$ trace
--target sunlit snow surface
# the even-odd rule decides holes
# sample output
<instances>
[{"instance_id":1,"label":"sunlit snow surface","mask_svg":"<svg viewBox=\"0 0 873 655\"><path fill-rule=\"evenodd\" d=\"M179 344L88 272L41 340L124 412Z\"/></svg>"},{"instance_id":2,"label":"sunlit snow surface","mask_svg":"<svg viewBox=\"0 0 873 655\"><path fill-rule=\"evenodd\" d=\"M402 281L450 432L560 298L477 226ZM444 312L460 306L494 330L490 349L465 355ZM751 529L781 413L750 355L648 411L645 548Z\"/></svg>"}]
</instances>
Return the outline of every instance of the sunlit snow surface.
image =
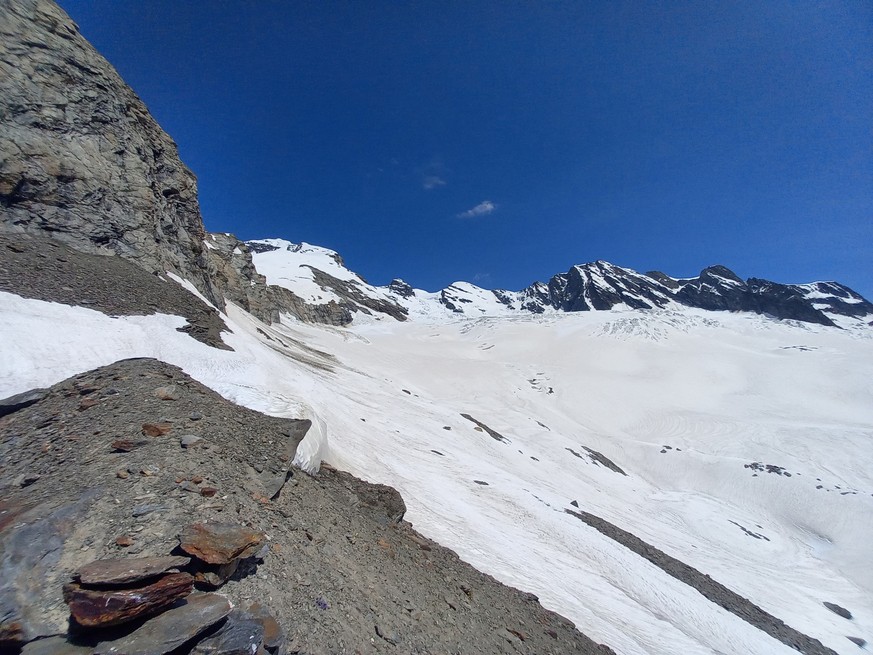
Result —
<instances>
[{"instance_id":1,"label":"sunlit snow surface","mask_svg":"<svg viewBox=\"0 0 873 655\"><path fill-rule=\"evenodd\" d=\"M562 510L573 501L714 578L839 653L859 652L846 634L873 640L873 345L869 330L850 331L774 321L758 316L697 311L653 312L621 311L398 323L388 318L344 330L296 323L267 326L229 305L225 339L235 352L214 350L175 330L184 320L168 316L110 318L98 312L0 294L0 396L54 383L72 374L130 356L154 356L174 364L237 403L280 416L317 415L330 433L329 461L364 478L393 485L403 493L413 525L496 578L538 595L544 604L573 620L583 632L623 653L790 653L794 652ZM622 476L566 449L585 455L583 446L600 452L629 474ZM467 413L509 439L506 444L477 429L459 414ZM835 602L854 613L852 622L827 611L821 601ZM791 477L743 467L754 462L782 467ZM259 327L275 340L267 341L255 331Z\"/></svg>"}]
</instances>

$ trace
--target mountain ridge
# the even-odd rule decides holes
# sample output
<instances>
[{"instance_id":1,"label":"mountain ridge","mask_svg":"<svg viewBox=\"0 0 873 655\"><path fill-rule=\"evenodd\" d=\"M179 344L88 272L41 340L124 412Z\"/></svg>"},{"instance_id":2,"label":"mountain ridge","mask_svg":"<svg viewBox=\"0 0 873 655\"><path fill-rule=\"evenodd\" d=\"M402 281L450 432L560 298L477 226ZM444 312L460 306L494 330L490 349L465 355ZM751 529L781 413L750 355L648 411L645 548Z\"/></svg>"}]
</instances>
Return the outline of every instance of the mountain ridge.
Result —
<instances>
[{"instance_id":1,"label":"mountain ridge","mask_svg":"<svg viewBox=\"0 0 873 655\"><path fill-rule=\"evenodd\" d=\"M519 291L483 288L468 282L458 281L436 292L415 289L398 277L386 286L374 286L345 267L343 258L334 251L305 243L299 244L281 239L247 240L256 268L263 268L271 284L297 292L307 275L300 271L296 276L288 272L295 268L315 271L310 280L324 291L331 292L353 312L374 310L404 321L414 308L414 298L437 303L454 315L483 315L502 310L540 314L549 311L598 311L622 308L646 310L682 306L714 311L742 311L768 315L781 320L794 320L840 328L850 322L873 324L873 304L851 289L835 281L825 281L797 284L784 284L753 277L743 280L726 266L715 265L704 268L698 276L691 278L675 278L658 271L642 273L601 260L573 266L565 273L558 273L545 282L537 281ZM269 253L287 253L285 264ZM343 279L341 290L336 281Z\"/></svg>"}]
</instances>

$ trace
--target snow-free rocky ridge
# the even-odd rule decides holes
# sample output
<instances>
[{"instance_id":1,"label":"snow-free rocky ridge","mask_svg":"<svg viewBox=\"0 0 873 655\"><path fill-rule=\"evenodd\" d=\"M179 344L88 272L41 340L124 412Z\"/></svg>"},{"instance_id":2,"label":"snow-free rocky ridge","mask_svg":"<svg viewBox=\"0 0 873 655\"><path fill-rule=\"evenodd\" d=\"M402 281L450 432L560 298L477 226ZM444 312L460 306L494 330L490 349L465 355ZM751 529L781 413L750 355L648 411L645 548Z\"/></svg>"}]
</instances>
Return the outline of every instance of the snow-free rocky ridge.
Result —
<instances>
[{"instance_id":1,"label":"snow-free rocky ridge","mask_svg":"<svg viewBox=\"0 0 873 655\"><path fill-rule=\"evenodd\" d=\"M270 536L271 553L225 585L233 601L261 600L284 623L290 652L553 653L854 653L873 635L873 578L869 568L873 502L873 337L871 303L836 282L785 285L739 277L720 266L689 279L638 273L603 262L585 264L518 292L490 291L462 281L433 293L398 280L384 287L370 285L327 248L274 239L242 243L232 235L206 233L197 207L195 179L143 105L57 6L47 0L0 0L0 399L0 445L0 631L7 646L65 630L61 585L78 566L110 554L170 554L180 527L199 519L242 522Z\"/></svg>"}]
</instances>

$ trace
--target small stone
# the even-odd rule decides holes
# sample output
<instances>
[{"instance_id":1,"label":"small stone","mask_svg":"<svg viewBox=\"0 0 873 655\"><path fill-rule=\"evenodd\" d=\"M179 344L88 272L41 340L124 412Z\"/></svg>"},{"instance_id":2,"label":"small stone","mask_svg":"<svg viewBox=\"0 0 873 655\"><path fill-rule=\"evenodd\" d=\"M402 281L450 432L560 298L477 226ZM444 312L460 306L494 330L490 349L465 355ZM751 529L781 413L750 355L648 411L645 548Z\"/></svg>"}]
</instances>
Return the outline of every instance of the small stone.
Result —
<instances>
[{"instance_id":1,"label":"small stone","mask_svg":"<svg viewBox=\"0 0 873 655\"><path fill-rule=\"evenodd\" d=\"M236 559L241 559L249 557L255 554L265 539L265 534L235 524L227 523L193 523L184 528L180 536L180 545L183 551L205 562L212 564L226 564Z\"/></svg>"},{"instance_id":2,"label":"small stone","mask_svg":"<svg viewBox=\"0 0 873 655\"><path fill-rule=\"evenodd\" d=\"M144 440L116 439L111 444L112 452L129 452L135 449L146 445L148 442Z\"/></svg>"},{"instance_id":3,"label":"small stone","mask_svg":"<svg viewBox=\"0 0 873 655\"><path fill-rule=\"evenodd\" d=\"M573 500L572 502L571 500L571 505L578 508L579 506L579 504L577 500Z\"/></svg>"},{"instance_id":4,"label":"small stone","mask_svg":"<svg viewBox=\"0 0 873 655\"><path fill-rule=\"evenodd\" d=\"M200 485L203 481L203 477L199 475L195 475L190 478L190 481L194 483Z\"/></svg>"},{"instance_id":5,"label":"small stone","mask_svg":"<svg viewBox=\"0 0 873 655\"><path fill-rule=\"evenodd\" d=\"M184 491L192 492L197 493L200 491L196 484L190 481L183 481L180 485L180 489Z\"/></svg>"},{"instance_id":6,"label":"small stone","mask_svg":"<svg viewBox=\"0 0 873 655\"><path fill-rule=\"evenodd\" d=\"M137 517L144 516L157 511L164 511L168 509L167 507L161 505L155 504L142 504L134 507L132 511L132 516Z\"/></svg>"},{"instance_id":7,"label":"small stone","mask_svg":"<svg viewBox=\"0 0 873 655\"><path fill-rule=\"evenodd\" d=\"M189 416L190 420L194 421L198 421L202 419L203 418L203 414L201 412L197 411L192 411Z\"/></svg>"},{"instance_id":8,"label":"small stone","mask_svg":"<svg viewBox=\"0 0 873 655\"><path fill-rule=\"evenodd\" d=\"M838 615L848 620L852 620L852 615L850 611L836 604L828 602L823 602L823 605L828 609Z\"/></svg>"},{"instance_id":9,"label":"small stone","mask_svg":"<svg viewBox=\"0 0 873 655\"><path fill-rule=\"evenodd\" d=\"M190 563L190 558L178 556L165 556L163 557L119 558L97 560L80 568L75 577L83 584L88 585L126 584L143 580L164 573L170 569L183 567Z\"/></svg>"},{"instance_id":10,"label":"small stone","mask_svg":"<svg viewBox=\"0 0 873 655\"><path fill-rule=\"evenodd\" d=\"M859 637L851 636L847 636L848 641L849 640L861 648L864 648L867 643L865 639Z\"/></svg>"},{"instance_id":11,"label":"small stone","mask_svg":"<svg viewBox=\"0 0 873 655\"><path fill-rule=\"evenodd\" d=\"M196 435L190 434L185 434L180 439L180 443L183 448L191 448L200 445L203 440L202 437Z\"/></svg>"},{"instance_id":12,"label":"small stone","mask_svg":"<svg viewBox=\"0 0 873 655\"><path fill-rule=\"evenodd\" d=\"M161 655L173 651L225 618L231 611L231 605L226 597L216 594L192 594L186 598L184 604L168 610L152 619L131 633L117 640L100 643L93 651L94 655Z\"/></svg>"},{"instance_id":13,"label":"small stone","mask_svg":"<svg viewBox=\"0 0 873 655\"><path fill-rule=\"evenodd\" d=\"M170 385L166 386L162 386L155 389L153 393L155 397L161 400L174 401L178 400L181 396L181 391L179 387L175 385Z\"/></svg>"},{"instance_id":14,"label":"small stone","mask_svg":"<svg viewBox=\"0 0 873 655\"><path fill-rule=\"evenodd\" d=\"M116 477L120 479L126 479L129 477L129 473L124 470L120 470L116 472Z\"/></svg>"},{"instance_id":15,"label":"small stone","mask_svg":"<svg viewBox=\"0 0 873 655\"><path fill-rule=\"evenodd\" d=\"M171 431L172 427L171 423L146 423L142 425L142 432L145 436L152 437L156 437L164 435Z\"/></svg>"},{"instance_id":16,"label":"small stone","mask_svg":"<svg viewBox=\"0 0 873 655\"><path fill-rule=\"evenodd\" d=\"M19 476L16 479L17 486L23 487L27 487L35 483L40 479L40 475L33 473L26 473Z\"/></svg>"},{"instance_id":17,"label":"small stone","mask_svg":"<svg viewBox=\"0 0 873 655\"><path fill-rule=\"evenodd\" d=\"M218 493L218 489L214 487L207 487L209 486L200 488L200 494L204 497L209 497L209 498L213 497Z\"/></svg>"},{"instance_id":18,"label":"small stone","mask_svg":"<svg viewBox=\"0 0 873 655\"><path fill-rule=\"evenodd\" d=\"M115 540L116 545L120 547L131 547L134 543L134 539L128 535L124 535L119 537Z\"/></svg>"},{"instance_id":19,"label":"small stone","mask_svg":"<svg viewBox=\"0 0 873 655\"><path fill-rule=\"evenodd\" d=\"M146 465L140 469L140 475L147 477L152 477L156 475L160 472L160 468L155 465Z\"/></svg>"},{"instance_id":20,"label":"small stone","mask_svg":"<svg viewBox=\"0 0 873 655\"><path fill-rule=\"evenodd\" d=\"M83 411L88 409L98 404L99 400L91 398L86 398L81 401L79 407L79 411Z\"/></svg>"},{"instance_id":21,"label":"small stone","mask_svg":"<svg viewBox=\"0 0 873 655\"><path fill-rule=\"evenodd\" d=\"M164 576L149 584L133 588L124 588L103 590L89 589L77 583L64 584L63 593L64 601L68 604L72 616L79 625L87 627L104 627L118 625L142 617L157 613L190 593L193 588L193 577L186 573L172 573Z\"/></svg>"}]
</instances>

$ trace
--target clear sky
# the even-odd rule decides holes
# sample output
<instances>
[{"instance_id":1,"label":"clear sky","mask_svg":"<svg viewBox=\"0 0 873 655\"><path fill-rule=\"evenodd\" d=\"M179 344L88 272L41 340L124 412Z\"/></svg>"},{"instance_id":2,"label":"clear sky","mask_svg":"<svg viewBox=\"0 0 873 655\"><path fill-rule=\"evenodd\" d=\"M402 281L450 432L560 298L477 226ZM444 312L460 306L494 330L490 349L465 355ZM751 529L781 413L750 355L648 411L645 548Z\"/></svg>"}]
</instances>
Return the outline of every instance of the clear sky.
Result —
<instances>
[{"instance_id":1,"label":"clear sky","mask_svg":"<svg viewBox=\"0 0 873 655\"><path fill-rule=\"evenodd\" d=\"M431 291L462 278L484 286L517 289L577 264L601 258L642 271L657 269L675 276L691 276L707 265L721 263L741 274L787 282L838 279L873 299L873 4L869 2L757 2L419 1L180 2L176 0L60 0L85 35L120 72L179 146L183 161L197 174L206 229L233 232L242 238L283 237L339 250L350 267L379 285L397 276Z\"/></svg>"}]
</instances>

